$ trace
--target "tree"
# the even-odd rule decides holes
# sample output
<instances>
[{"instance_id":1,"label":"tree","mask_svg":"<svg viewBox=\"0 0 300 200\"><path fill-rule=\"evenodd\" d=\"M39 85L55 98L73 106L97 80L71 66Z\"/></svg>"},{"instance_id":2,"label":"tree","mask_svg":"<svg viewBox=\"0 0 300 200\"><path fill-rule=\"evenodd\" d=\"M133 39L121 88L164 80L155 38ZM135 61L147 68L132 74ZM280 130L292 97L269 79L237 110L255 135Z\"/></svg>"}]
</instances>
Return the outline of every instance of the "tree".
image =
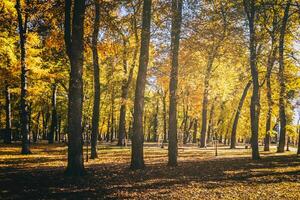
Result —
<instances>
[{"instance_id":1,"label":"tree","mask_svg":"<svg viewBox=\"0 0 300 200\"><path fill-rule=\"evenodd\" d=\"M98 40L99 29L100 15L100 5L99 0L94 0L95 11L92 40L93 63L94 71L94 100L93 109L92 124L91 145L91 159L97 158L98 157L97 152L97 143L99 131L99 115L100 109L99 111L100 103L100 84L99 69L99 65L98 46L97 48Z\"/></svg>"},{"instance_id":2,"label":"tree","mask_svg":"<svg viewBox=\"0 0 300 200\"><path fill-rule=\"evenodd\" d=\"M286 139L285 140L286 134L286 105L286 86L284 72L285 67L284 66L284 46L286 30L287 25L288 21L290 4L291 4L291 0L288 0L288 1L285 8L280 31L279 42L279 70L278 77L280 85L279 107L280 128L280 134L279 139L278 152L284 152L285 143Z\"/></svg>"},{"instance_id":3,"label":"tree","mask_svg":"<svg viewBox=\"0 0 300 200\"><path fill-rule=\"evenodd\" d=\"M127 68L128 50L127 42L125 38L124 39L124 35L122 32L123 42L123 69L125 77L122 82L121 90L121 104L120 108L119 125L118 142L117 146L123 146L125 145L124 141L126 133L126 118L127 102L129 90L130 85L132 81L134 72L134 69L136 65L136 59L138 54L139 42L137 25L136 18L137 11L135 7L136 6L132 6L134 11L133 12L131 22L132 20L132 27L135 40L135 45L133 55L133 61L131 66L129 70L129 72Z\"/></svg>"},{"instance_id":4,"label":"tree","mask_svg":"<svg viewBox=\"0 0 300 200\"><path fill-rule=\"evenodd\" d=\"M55 83L52 86L52 107L51 124L50 131L48 136L48 140L49 144L53 144L54 140L54 137L57 133L57 121L58 123L57 116L56 103L57 99L56 101L57 91L57 87Z\"/></svg>"},{"instance_id":5,"label":"tree","mask_svg":"<svg viewBox=\"0 0 300 200\"><path fill-rule=\"evenodd\" d=\"M140 53L138 74L137 76L135 94L134 106L133 125L132 146L131 161L131 169L139 169L144 168L143 143L144 138L143 129L143 120L144 100L144 96L147 70L149 58L150 29L151 17L151 6L152 0L144 0L143 6L142 23L141 42Z\"/></svg>"},{"instance_id":6,"label":"tree","mask_svg":"<svg viewBox=\"0 0 300 200\"><path fill-rule=\"evenodd\" d=\"M236 132L239 118L242 107L243 107L244 101L247 95L249 89L252 83L252 81L249 81L244 89L241 99L240 99L238 107L236 111L233 124L232 128L231 137L231 141L230 148L233 149L236 147Z\"/></svg>"},{"instance_id":7,"label":"tree","mask_svg":"<svg viewBox=\"0 0 300 200\"><path fill-rule=\"evenodd\" d=\"M20 105L21 111L21 125L22 145L22 149L21 153L24 154L30 154L31 152L29 148L29 128L28 109L28 104L26 99L27 97L27 76L28 72L26 64L26 36L29 11L28 8L30 0L26 0L26 6L24 20L23 22L23 18L22 11L21 7L20 0L16 0L16 5L15 7L17 11L18 19L20 43L21 58L21 98L20 102L21 106Z\"/></svg>"},{"instance_id":8,"label":"tree","mask_svg":"<svg viewBox=\"0 0 300 200\"><path fill-rule=\"evenodd\" d=\"M259 131L259 123L260 105L259 82L258 72L257 65L257 54L256 49L257 45L256 36L256 26L255 21L257 13L257 8L256 1L254 0L249 0L251 1L244 0L244 9L247 17L249 29L250 38L249 43L249 47L250 55L249 60L250 64L253 87L251 99L250 111L251 127L251 137L252 155L252 159L256 160L260 158L259 153L258 139Z\"/></svg>"},{"instance_id":9,"label":"tree","mask_svg":"<svg viewBox=\"0 0 300 200\"><path fill-rule=\"evenodd\" d=\"M171 70L170 74L169 95L170 102L169 105L169 130L168 135L169 139L168 154L168 166L177 166L177 156L178 152L177 141L177 95L178 73L178 63L179 45L180 35L182 16L182 0L172 0L172 17L171 40Z\"/></svg>"},{"instance_id":10,"label":"tree","mask_svg":"<svg viewBox=\"0 0 300 200\"><path fill-rule=\"evenodd\" d=\"M5 88L5 103L6 119L6 125L5 130L6 128L6 133L4 139L4 143L9 144L11 143L11 136L12 138L11 129L11 95L9 90L9 86L8 83L6 83Z\"/></svg>"},{"instance_id":11,"label":"tree","mask_svg":"<svg viewBox=\"0 0 300 200\"><path fill-rule=\"evenodd\" d=\"M74 1L74 7L72 10L72 5L73 1L69 0L65 0L65 32L64 36L67 54L69 58L71 67L69 84L68 107L68 165L66 171L66 175L82 175L84 172L83 154L82 127L82 109L83 95L82 72L84 57L83 58L84 44L83 38L84 34L84 26L85 4L85 0L78 0ZM72 20L72 24L71 21L71 13L73 13Z\"/></svg>"}]
</instances>

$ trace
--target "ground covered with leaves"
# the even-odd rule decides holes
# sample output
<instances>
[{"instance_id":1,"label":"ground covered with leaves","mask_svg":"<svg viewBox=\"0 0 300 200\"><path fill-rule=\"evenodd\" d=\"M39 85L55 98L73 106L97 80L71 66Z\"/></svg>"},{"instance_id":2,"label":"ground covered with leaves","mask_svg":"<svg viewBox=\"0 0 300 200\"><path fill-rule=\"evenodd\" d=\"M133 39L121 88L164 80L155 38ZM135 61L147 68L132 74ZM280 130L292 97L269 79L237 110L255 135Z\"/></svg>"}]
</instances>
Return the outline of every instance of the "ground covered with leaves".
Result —
<instances>
[{"instance_id":1,"label":"ground covered with leaves","mask_svg":"<svg viewBox=\"0 0 300 200\"><path fill-rule=\"evenodd\" d=\"M130 155L130 147L121 148L109 145L99 145L99 158L85 163L87 174L80 178L65 177L63 172L66 165L66 158L67 150L65 145L61 144L50 145L42 144L32 146L33 155L20 155L20 146L15 145L0 145L0 199L300 199L300 158L292 151L277 155L274 148L269 153L262 153L262 159L258 161L250 160L251 150L242 148L231 150L227 147L220 147L217 158L213 148L201 149L194 146L180 147L179 154L178 167L167 167L167 148L162 149L155 144L145 144L145 161L147 167L143 170L137 170L133 171L129 169Z\"/></svg>"}]
</instances>

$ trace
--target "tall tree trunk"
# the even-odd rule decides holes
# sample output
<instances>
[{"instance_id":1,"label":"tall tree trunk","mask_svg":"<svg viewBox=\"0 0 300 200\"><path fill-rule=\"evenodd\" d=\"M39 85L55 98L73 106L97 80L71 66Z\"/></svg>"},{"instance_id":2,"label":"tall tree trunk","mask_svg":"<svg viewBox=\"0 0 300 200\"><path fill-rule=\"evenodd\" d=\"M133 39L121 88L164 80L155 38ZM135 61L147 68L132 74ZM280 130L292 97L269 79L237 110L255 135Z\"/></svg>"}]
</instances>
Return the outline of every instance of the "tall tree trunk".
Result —
<instances>
[{"instance_id":1,"label":"tall tree trunk","mask_svg":"<svg viewBox=\"0 0 300 200\"><path fill-rule=\"evenodd\" d=\"M144 0L143 7L142 22L141 45L140 49L139 68L136 83L135 97L134 106L134 115L132 143L131 166L132 169L139 169L144 168L143 141L144 143L143 123L144 101L144 96L146 80L147 70L149 58L149 51L150 33L151 11L151 6L152 0Z\"/></svg>"},{"instance_id":2,"label":"tall tree trunk","mask_svg":"<svg viewBox=\"0 0 300 200\"><path fill-rule=\"evenodd\" d=\"M111 116L110 113L107 119L107 127L106 138L106 142L109 142L110 135L111 125L110 120L111 122Z\"/></svg>"},{"instance_id":3,"label":"tall tree trunk","mask_svg":"<svg viewBox=\"0 0 300 200\"><path fill-rule=\"evenodd\" d=\"M279 71L278 75L280 86L279 103L279 107L280 127L280 132L279 143L277 152L284 152L286 132L286 115L285 111L286 101L286 89L284 73L284 46L286 29L288 21L290 4L291 4L291 0L289 0L285 8L284 15L282 22L279 39Z\"/></svg>"},{"instance_id":4,"label":"tall tree trunk","mask_svg":"<svg viewBox=\"0 0 300 200\"><path fill-rule=\"evenodd\" d=\"M298 144L297 155L300 155L300 117L298 120L297 126L298 125L297 131L298 135Z\"/></svg>"},{"instance_id":5,"label":"tall tree trunk","mask_svg":"<svg viewBox=\"0 0 300 200\"><path fill-rule=\"evenodd\" d=\"M40 116L41 112L38 112L36 122L37 120L36 129L33 135L33 142L36 143L38 139L38 137L40 133L39 125L40 121Z\"/></svg>"},{"instance_id":6,"label":"tall tree trunk","mask_svg":"<svg viewBox=\"0 0 300 200\"><path fill-rule=\"evenodd\" d=\"M166 98L167 96L164 92L163 97L163 135L164 133L163 138L163 142L166 143L167 141L167 117Z\"/></svg>"},{"instance_id":7,"label":"tall tree trunk","mask_svg":"<svg viewBox=\"0 0 300 200\"><path fill-rule=\"evenodd\" d=\"M212 134L213 126L213 121L214 111L214 107L215 103L213 101L211 108L209 116L209 121L207 135L206 142L208 143L210 140Z\"/></svg>"},{"instance_id":8,"label":"tall tree trunk","mask_svg":"<svg viewBox=\"0 0 300 200\"><path fill-rule=\"evenodd\" d=\"M182 16L182 0L172 0L172 17L171 40L171 69L170 78L169 93L170 97L169 110L169 131L168 135L169 139L168 154L168 166L177 166L177 159L178 149L177 142L178 144L177 137L177 95L178 73L178 62L179 46L181 26Z\"/></svg>"},{"instance_id":9,"label":"tall tree trunk","mask_svg":"<svg viewBox=\"0 0 300 200\"><path fill-rule=\"evenodd\" d=\"M153 119L153 141L156 142L158 141L158 116L159 108L158 104L159 106L158 100L156 103L156 107Z\"/></svg>"},{"instance_id":10,"label":"tall tree trunk","mask_svg":"<svg viewBox=\"0 0 300 200\"><path fill-rule=\"evenodd\" d=\"M54 136L57 132L57 115L56 104L57 88L56 84L53 84L52 87L52 109L51 124L50 131L48 136L48 140L49 144L53 144L54 140Z\"/></svg>"},{"instance_id":11,"label":"tall tree trunk","mask_svg":"<svg viewBox=\"0 0 300 200\"><path fill-rule=\"evenodd\" d=\"M133 25L135 40L136 45L133 54L133 62L129 71L127 79L124 79L122 85L122 89L121 96L122 100L120 110L119 130L118 137L118 146L125 146L125 142L126 128L126 103L127 103L129 87L131 83L132 82L134 69L136 65L136 59L138 54L139 42L138 34L137 29L137 24L135 16L133 19ZM124 40L123 64L123 66L125 74L127 74L127 50L126 43Z\"/></svg>"},{"instance_id":12,"label":"tall tree trunk","mask_svg":"<svg viewBox=\"0 0 300 200\"><path fill-rule=\"evenodd\" d=\"M272 36L272 40L271 49L268 59L266 79L267 89L267 97L268 107L266 123L266 134L264 140L264 151L269 151L270 149L270 143L271 135L270 137L271 125L271 121L273 106L272 94L271 83L271 74L274 64L276 56L277 49L278 48L274 47L275 40L274 36Z\"/></svg>"},{"instance_id":13,"label":"tall tree trunk","mask_svg":"<svg viewBox=\"0 0 300 200\"><path fill-rule=\"evenodd\" d=\"M11 97L9 89L9 85L7 84L6 83L5 90L5 103L6 119L6 127L4 141L5 144L10 144L11 142L12 137L11 130Z\"/></svg>"},{"instance_id":14,"label":"tall tree trunk","mask_svg":"<svg viewBox=\"0 0 300 200\"><path fill-rule=\"evenodd\" d=\"M26 98L27 98L27 76L28 70L26 64L26 36L28 17L28 11L25 12L24 23L23 25L23 21L22 11L21 7L20 0L17 0L15 8L16 8L18 17L19 35L20 39L21 61L21 96L20 101L21 107L20 105L21 113L21 125L22 145L22 149L21 153L24 154L30 154L31 152L29 146L29 131L28 106ZM29 0L26 1L26 6L28 6L29 2Z\"/></svg>"},{"instance_id":15,"label":"tall tree trunk","mask_svg":"<svg viewBox=\"0 0 300 200\"><path fill-rule=\"evenodd\" d=\"M231 141L230 148L232 149L236 148L236 133L239 119L241 110L243 106L244 101L247 95L249 89L252 83L252 80L250 80L247 84L245 88L244 89L241 99L240 99L238 107L236 111L234 120L232 128L231 137Z\"/></svg>"},{"instance_id":16,"label":"tall tree trunk","mask_svg":"<svg viewBox=\"0 0 300 200\"><path fill-rule=\"evenodd\" d=\"M256 48L256 33L255 29L256 9L255 0L244 0L244 7L248 20L249 24L250 42L250 63L251 73L253 84L253 88L250 107L251 125L251 139L252 155L252 159L256 160L260 158L259 151L258 141L259 129L259 124L260 104L259 83L258 70L256 65L257 61Z\"/></svg>"},{"instance_id":17,"label":"tall tree trunk","mask_svg":"<svg viewBox=\"0 0 300 200\"><path fill-rule=\"evenodd\" d=\"M113 86L111 97L111 123L110 138L110 142L113 142L114 137L115 123L114 110L115 112L115 93L114 88Z\"/></svg>"},{"instance_id":18,"label":"tall tree trunk","mask_svg":"<svg viewBox=\"0 0 300 200\"><path fill-rule=\"evenodd\" d=\"M198 119L195 119L194 126L193 137L193 141L191 142L196 143L197 143L197 137L198 123Z\"/></svg>"},{"instance_id":19,"label":"tall tree trunk","mask_svg":"<svg viewBox=\"0 0 300 200\"><path fill-rule=\"evenodd\" d=\"M212 54L209 56L206 70L204 84L204 88L202 106L202 123L200 137L200 142L199 147L202 148L206 147L206 142L207 124L207 112L208 100L209 86L209 82L211 75L212 68L215 57L215 54L218 48L218 45L215 49L214 47Z\"/></svg>"},{"instance_id":20,"label":"tall tree trunk","mask_svg":"<svg viewBox=\"0 0 300 200\"><path fill-rule=\"evenodd\" d=\"M188 117L189 119L188 114L188 104L185 109L185 105L183 105L184 110L183 114L184 112L184 119L183 124L184 122L183 135L183 144L186 144L188 139Z\"/></svg>"},{"instance_id":21,"label":"tall tree trunk","mask_svg":"<svg viewBox=\"0 0 300 200\"><path fill-rule=\"evenodd\" d=\"M99 73L100 71L99 66L98 47L97 49L98 39L99 30L100 16L100 5L99 0L94 0L95 11L92 40L93 63L94 71L94 99L93 110L92 123L91 144L91 159L94 159L98 157L97 152L97 143L99 131L99 119L100 109L99 111L100 103L100 77Z\"/></svg>"},{"instance_id":22,"label":"tall tree trunk","mask_svg":"<svg viewBox=\"0 0 300 200\"><path fill-rule=\"evenodd\" d=\"M82 114L83 92L83 85L82 78L84 55L83 56L84 46L84 42L83 38L84 34L84 26L85 4L85 0L78 0L74 1L74 8L72 9L72 0L65 0L65 41L67 53L68 54L71 66L69 85L68 106L68 165L66 170L66 174L74 176L78 175L82 175L84 173L83 152L82 127ZM71 13L73 13L72 20L72 27L71 24Z\"/></svg>"}]
</instances>

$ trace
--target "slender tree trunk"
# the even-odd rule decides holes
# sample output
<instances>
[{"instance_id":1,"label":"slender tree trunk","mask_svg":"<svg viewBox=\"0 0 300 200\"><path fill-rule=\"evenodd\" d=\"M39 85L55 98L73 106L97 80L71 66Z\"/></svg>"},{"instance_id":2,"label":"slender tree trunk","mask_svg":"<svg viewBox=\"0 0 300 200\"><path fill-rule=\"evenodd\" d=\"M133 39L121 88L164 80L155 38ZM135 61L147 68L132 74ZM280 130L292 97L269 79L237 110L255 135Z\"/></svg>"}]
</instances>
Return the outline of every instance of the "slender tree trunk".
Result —
<instances>
[{"instance_id":1,"label":"slender tree trunk","mask_svg":"<svg viewBox=\"0 0 300 200\"><path fill-rule=\"evenodd\" d=\"M100 5L99 0L94 0L95 11L92 40L93 63L94 71L94 99L93 110L92 123L91 144L91 159L94 159L98 157L97 152L97 143L99 131L99 119L100 109L99 111L100 105L100 77L99 73L100 71L99 66L98 47L97 49L98 39L99 30L100 16Z\"/></svg>"},{"instance_id":2,"label":"slender tree trunk","mask_svg":"<svg viewBox=\"0 0 300 200\"><path fill-rule=\"evenodd\" d=\"M155 142L159 141L158 140L158 111L159 113L158 100L156 103L156 107L153 120L153 137L154 135L153 140Z\"/></svg>"},{"instance_id":3,"label":"slender tree trunk","mask_svg":"<svg viewBox=\"0 0 300 200\"><path fill-rule=\"evenodd\" d=\"M57 130L58 134L58 143L62 142L61 141L61 119L62 121L60 114L58 117L58 132Z\"/></svg>"},{"instance_id":4,"label":"slender tree trunk","mask_svg":"<svg viewBox=\"0 0 300 200\"><path fill-rule=\"evenodd\" d=\"M115 112L115 101L114 86L112 90L111 105L111 123L110 138L110 142L113 142L114 137L115 123L114 110Z\"/></svg>"},{"instance_id":5,"label":"slender tree trunk","mask_svg":"<svg viewBox=\"0 0 300 200\"><path fill-rule=\"evenodd\" d=\"M56 84L53 84L52 87L52 109L51 124L50 131L48 136L48 140L49 144L53 144L54 140L54 136L57 132L57 117L56 102L57 88Z\"/></svg>"},{"instance_id":6,"label":"slender tree trunk","mask_svg":"<svg viewBox=\"0 0 300 200\"><path fill-rule=\"evenodd\" d=\"M193 137L193 141L191 142L196 143L197 143L197 137L198 123L198 119L195 119L194 126Z\"/></svg>"},{"instance_id":7,"label":"slender tree trunk","mask_svg":"<svg viewBox=\"0 0 300 200\"><path fill-rule=\"evenodd\" d=\"M168 166L177 166L177 159L178 149L177 142L178 144L177 137L177 95L178 73L178 60L179 46L181 26L182 16L182 0L172 0L172 17L171 40L171 69L170 78L169 93L170 97L169 110L169 131L168 135L169 139L168 156Z\"/></svg>"},{"instance_id":8,"label":"slender tree trunk","mask_svg":"<svg viewBox=\"0 0 300 200\"><path fill-rule=\"evenodd\" d=\"M128 74L128 78L123 80L121 96L122 100L120 110L119 130L118 137L118 146L125 146L125 142L122 142L125 140L126 130L126 103L127 103L129 87L131 83L132 82L134 69L136 65L136 60L138 53L139 41L137 29L137 24L135 16L133 19L133 26L135 38L135 41L136 45L133 54L133 62ZM126 46L126 42L124 42L124 49L125 49L123 53L123 66L125 74L127 74L127 55L126 51L127 47Z\"/></svg>"},{"instance_id":9,"label":"slender tree trunk","mask_svg":"<svg viewBox=\"0 0 300 200\"><path fill-rule=\"evenodd\" d=\"M209 82L211 74L213 64L215 57L215 53L217 49L218 48L214 49L211 56L209 56L207 65L205 77L204 84L204 88L202 106L202 123L200 137L200 142L199 147L202 148L206 147L206 142L207 124L207 114L208 100L209 86Z\"/></svg>"},{"instance_id":10,"label":"slender tree trunk","mask_svg":"<svg viewBox=\"0 0 300 200\"><path fill-rule=\"evenodd\" d=\"M209 143L210 139L212 134L211 135L213 127L213 123L214 107L215 103L213 101L211 108L209 116L209 122L207 134L206 143Z\"/></svg>"},{"instance_id":11,"label":"slender tree trunk","mask_svg":"<svg viewBox=\"0 0 300 200\"><path fill-rule=\"evenodd\" d=\"M236 133L239 119L241 110L249 89L252 83L252 81L249 81L244 89L241 99L240 99L238 107L236 111L234 120L232 128L231 137L231 141L230 148L232 149L236 148Z\"/></svg>"},{"instance_id":12,"label":"slender tree trunk","mask_svg":"<svg viewBox=\"0 0 300 200\"><path fill-rule=\"evenodd\" d=\"M163 94L163 135L164 133L163 138L163 142L166 143L167 141L167 116L166 103L166 99L167 95L165 94Z\"/></svg>"},{"instance_id":13,"label":"slender tree trunk","mask_svg":"<svg viewBox=\"0 0 300 200\"><path fill-rule=\"evenodd\" d=\"M27 78L28 70L26 64L26 35L27 27L28 15L28 11L25 12L24 23L23 25L23 21L22 11L21 7L20 0L17 0L15 8L16 8L18 17L19 32L20 40L21 62L21 96L20 100L21 108L20 106L21 112L21 125L22 145L22 149L21 153L24 154L30 154L31 152L29 146L29 131L28 106L26 98L27 98ZM26 6L28 6L29 2L29 1L30 0L26 1Z\"/></svg>"},{"instance_id":14,"label":"slender tree trunk","mask_svg":"<svg viewBox=\"0 0 300 200\"><path fill-rule=\"evenodd\" d=\"M65 39L67 54L69 58L71 66L69 86L68 105L68 165L66 170L66 174L72 176L81 175L84 173L83 152L82 127L82 113L83 91L83 87L82 76L84 56L83 54L84 48L84 42L83 38L84 34L84 26L85 4L85 0L78 0L74 1L74 8L72 9L72 0L65 0ZM72 20L72 27L71 24L71 13L73 13Z\"/></svg>"},{"instance_id":15,"label":"slender tree trunk","mask_svg":"<svg viewBox=\"0 0 300 200\"><path fill-rule=\"evenodd\" d=\"M273 47L275 42L274 39L275 41L274 35L272 38L272 47L269 55L268 62L267 72L266 76L267 92L268 109L267 113L266 126L266 135L264 139L264 151L269 151L270 149L270 142L271 136L270 138L271 125L271 121L273 106L272 94L271 83L271 74L275 60L276 56L277 48L275 47Z\"/></svg>"},{"instance_id":16,"label":"slender tree trunk","mask_svg":"<svg viewBox=\"0 0 300 200\"><path fill-rule=\"evenodd\" d=\"M299 157L300 153L300 117L298 120L297 126L298 124L297 134L298 132L298 145L297 154Z\"/></svg>"},{"instance_id":17,"label":"slender tree trunk","mask_svg":"<svg viewBox=\"0 0 300 200\"><path fill-rule=\"evenodd\" d=\"M183 105L184 110L183 114L184 112L184 119L183 124L184 122L183 135L183 144L186 144L188 139L188 107L187 105L185 109L185 105Z\"/></svg>"},{"instance_id":18,"label":"slender tree trunk","mask_svg":"<svg viewBox=\"0 0 300 200\"><path fill-rule=\"evenodd\" d=\"M252 155L252 159L256 160L260 159L259 150L258 140L259 130L259 122L260 106L259 83L258 70L256 65L257 61L256 48L256 33L255 29L256 9L255 0L244 0L244 7L248 20L249 24L250 42L250 63L251 73L253 84L253 88L250 107L251 125L251 139Z\"/></svg>"},{"instance_id":19,"label":"slender tree trunk","mask_svg":"<svg viewBox=\"0 0 300 200\"><path fill-rule=\"evenodd\" d=\"M40 120L40 116L41 112L38 112L36 121L37 121L35 133L33 135L33 142L36 143L37 143L38 137L40 133L39 124Z\"/></svg>"},{"instance_id":20,"label":"slender tree trunk","mask_svg":"<svg viewBox=\"0 0 300 200\"><path fill-rule=\"evenodd\" d=\"M284 152L286 132L286 113L285 109L286 105L286 89L284 73L284 46L286 29L288 21L289 13L289 11L291 0L289 0L285 8L284 15L282 22L279 39L279 71L278 75L280 86L279 103L279 107L280 127L280 132L279 143L277 152Z\"/></svg>"},{"instance_id":21,"label":"slender tree trunk","mask_svg":"<svg viewBox=\"0 0 300 200\"><path fill-rule=\"evenodd\" d=\"M11 142L12 137L11 130L11 97L9 89L9 85L7 84L6 83L5 90L5 103L6 119L6 131L4 139L4 143L6 144L10 144Z\"/></svg>"},{"instance_id":22,"label":"slender tree trunk","mask_svg":"<svg viewBox=\"0 0 300 200\"><path fill-rule=\"evenodd\" d=\"M106 138L106 142L109 142L110 134L111 126L110 119L111 121L111 117L109 114L109 117L107 119L107 127Z\"/></svg>"},{"instance_id":23,"label":"slender tree trunk","mask_svg":"<svg viewBox=\"0 0 300 200\"><path fill-rule=\"evenodd\" d=\"M136 83L135 97L134 106L134 112L133 119L134 117L133 128L132 143L131 166L132 169L139 169L144 168L143 141L144 143L143 122L144 100L144 96L146 80L147 70L149 58L149 51L150 33L151 11L151 6L152 0L144 0L143 6L142 23L141 44L140 51L139 68Z\"/></svg>"}]
</instances>

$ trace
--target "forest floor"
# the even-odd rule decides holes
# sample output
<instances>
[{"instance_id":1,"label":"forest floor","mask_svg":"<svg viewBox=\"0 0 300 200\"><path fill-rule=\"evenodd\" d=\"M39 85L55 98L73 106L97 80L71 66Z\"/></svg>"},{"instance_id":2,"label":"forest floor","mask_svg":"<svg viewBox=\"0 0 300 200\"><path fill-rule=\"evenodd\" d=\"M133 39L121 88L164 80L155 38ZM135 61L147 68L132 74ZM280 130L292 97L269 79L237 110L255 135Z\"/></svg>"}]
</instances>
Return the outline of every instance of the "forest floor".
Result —
<instances>
[{"instance_id":1,"label":"forest floor","mask_svg":"<svg viewBox=\"0 0 300 200\"><path fill-rule=\"evenodd\" d=\"M243 147L231 150L227 147L220 147L216 158L214 148L200 149L195 146L179 147L178 167L167 167L167 148L162 149L155 144L145 144L145 157L146 169L133 171L129 169L130 157L130 147L121 148L109 145L99 145L99 158L85 163L87 174L80 178L65 177L63 172L66 165L67 147L63 144L50 145L46 144L32 145L32 155L19 155L20 147L15 144L9 145L0 144L0 199L174 199L300 199L300 157L296 156L294 151L287 152L282 154L277 154L274 147L268 152L261 152L262 159L258 161L250 160L251 150Z\"/></svg>"}]
</instances>

